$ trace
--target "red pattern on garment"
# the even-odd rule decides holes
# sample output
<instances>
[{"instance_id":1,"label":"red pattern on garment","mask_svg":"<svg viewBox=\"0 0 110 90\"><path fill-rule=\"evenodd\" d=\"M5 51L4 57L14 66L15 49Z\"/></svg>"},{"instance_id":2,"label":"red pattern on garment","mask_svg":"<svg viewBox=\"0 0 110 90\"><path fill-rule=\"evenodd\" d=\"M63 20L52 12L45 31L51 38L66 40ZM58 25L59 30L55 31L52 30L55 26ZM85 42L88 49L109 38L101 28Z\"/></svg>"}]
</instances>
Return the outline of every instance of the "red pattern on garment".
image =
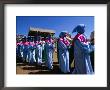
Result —
<instances>
[{"instance_id":1,"label":"red pattern on garment","mask_svg":"<svg viewBox=\"0 0 110 90\"><path fill-rule=\"evenodd\" d=\"M19 45L23 45L23 42L20 42Z\"/></svg>"},{"instance_id":2,"label":"red pattern on garment","mask_svg":"<svg viewBox=\"0 0 110 90\"><path fill-rule=\"evenodd\" d=\"M74 42L75 40L79 40L81 42L85 44L87 44L87 40L85 36L82 34L78 33L73 39L72 45L74 46Z\"/></svg>"},{"instance_id":3,"label":"red pattern on garment","mask_svg":"<svg viewBox=\"0 0 110 90\"><path fill-rule=\"evenodd\" d=\"M82 34L78 36L78 40L83 43L86 44L87 44L87 40L85 36Z\"/></svg>"},{"instance_id":4,"label":"red pattern on garment","mask_svg":"<svg viewBox=\"0 0 110 90\"><path fill-rule=\"evenodd\" d=\"M34 42L30 42L31 45L34 46L35 46L35 43Z\"/></svg>"},{"instance_id":5,"label":"red pattern on garment","mask_svg":"<svg viewBox=\"0 0 110 90\"><path fill-rule=\"evenodd\" d=\"M29 42L26 42L23 44L28 46L29 44Z\"/></svg>"},{"instance_id":6,"label":"red pattern on garment","mask_svg":"<svg viewBox=\"0 0 110 90\"><path fill-rule=\"evenodd\" d=\"M78 33L73 39L72 46L74 46L74 41L78 39L78 38L81 34Z\"/></svg>"},{"instance_id":7,"label":"red pattern on garment","mask_svg":"<svg viewBox=\"0 0 110 90\"><path fill-rule=\"evenodd\" d=\"M21 44L28 46L29 44L29 42L25 42Z\"/></svg>"},{"instance_id":8,"label":"red pattern on garment","mask_svg":"<svg viewBox=\"0 0 110 90\"><path fill-rule=\"evenodd\" d=\"M16 45L20 45L20 43L16 43Z\"/></svg>"},{"instance_id":9,"label":"red pattern on garment","mask_svg":"<svg viewBox=\"0 0 110 90\"><path fill-rule=\"evenodd\" d=\"M52 39L48 40L50 39L46 40L45 41L45 42L50 43L54 43L54 41Z\"/></svg>"},{"instance_id":10,"label":"red pattern on garment","mask_svg":"<svg viewBox=\"0 0 110 90\"><path fill-rule=\"evenodd\" d=\"M67 39L62 38L58 39L63 42L67 47L68 45L69 47L70 43Z\"/></svg>"}]
</instances>

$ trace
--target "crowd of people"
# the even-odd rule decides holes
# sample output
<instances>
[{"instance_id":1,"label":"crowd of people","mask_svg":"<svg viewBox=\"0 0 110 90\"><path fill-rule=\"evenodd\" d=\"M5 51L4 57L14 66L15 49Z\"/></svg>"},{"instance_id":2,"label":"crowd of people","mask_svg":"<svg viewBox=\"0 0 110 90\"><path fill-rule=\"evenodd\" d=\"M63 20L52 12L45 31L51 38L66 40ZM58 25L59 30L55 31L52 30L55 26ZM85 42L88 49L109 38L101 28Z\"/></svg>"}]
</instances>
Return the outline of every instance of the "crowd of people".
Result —
<instances>
[{"instance_id":1,"label":"crowd of people","mask_svg":"<svg viewBox=\"0 0 110 90\"><path fill-rule=\"evenodd\" d=\"M16 50L17 60L23 62L28 62L29 64L36 63L38 65L42 66L42 64L45 60L45 64L46 66L49 70L53 70L53 59L54 61L53 55L54 51L57 52L57 56L58 60L59 68L61 71L61 72L65 73L80 74L93 74L94 72L94 30L91 34L90 39L89 41L84 34L85 30L85 25L81 24L77 26L76 26L73 31L72 33L77 32L76 36L73 39L71 36L68 32L64 31L62 31L57 39L53 39L53 38L49 33L48 36L46 38L42 39L41 36L35 36L33 40L29 35L28 37L24 37L21 41L17 42L16 46ZM74 60L74 68L71 68L71 64ZM54 44L58 43L57 44L57 45Z\"/></svg>"}]
</instances>

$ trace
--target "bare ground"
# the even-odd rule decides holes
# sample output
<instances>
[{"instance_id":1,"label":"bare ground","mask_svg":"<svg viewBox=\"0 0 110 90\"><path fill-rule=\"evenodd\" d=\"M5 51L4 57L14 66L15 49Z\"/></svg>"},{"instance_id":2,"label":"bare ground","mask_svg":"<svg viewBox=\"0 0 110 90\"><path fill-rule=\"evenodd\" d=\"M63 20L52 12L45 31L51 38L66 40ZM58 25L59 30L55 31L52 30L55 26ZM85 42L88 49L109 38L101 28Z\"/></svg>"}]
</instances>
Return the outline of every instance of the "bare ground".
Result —
<instances>
[{"instance_id":1,"label":"bare ground","mask_svg":"<svg viewBox=\"0 0 110 90\"><path fill-rule=\"evenodd\" d=\"M17 63L16 66L16 74L64 74L59 70L59 66L57 57L57 53L54 52L53 59L54 59L53 66L53 70L49 70L45 65L45 63L42 64L42 66L38 66L35 62L32 66L32 64L30 65L27 63ZM71 65L73 68L73 63Z\"/></svg>"}]
</instances>

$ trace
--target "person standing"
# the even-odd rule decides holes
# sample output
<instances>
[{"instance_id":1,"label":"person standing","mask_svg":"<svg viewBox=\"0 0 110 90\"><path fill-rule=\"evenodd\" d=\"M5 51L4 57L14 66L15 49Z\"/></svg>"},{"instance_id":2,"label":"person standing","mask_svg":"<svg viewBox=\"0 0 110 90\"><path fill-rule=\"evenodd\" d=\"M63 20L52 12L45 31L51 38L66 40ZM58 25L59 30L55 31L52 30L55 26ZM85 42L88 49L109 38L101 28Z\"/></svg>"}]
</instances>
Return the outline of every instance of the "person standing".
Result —
<instances>
[{"instance_id":1,"label":"person standing","mask_svg":"<svg viewBox=\"0 0 110 90\"><path fill-rule=\"evenodd\" d=\"M35 47L36 47L35 52L35 58L38 65L42 65L42 45L41 36L37 36L37 39Z\"/></svg>"},{"instance_id":2,"label":"person standing","mask_svg":"<svg viewBox=\"0 0 110 90\"><path fill-rule=\"evenodd\" d=\"M87 39L85 35L84 36L85 29L85 25L83 24L79 24L81 25L76 26L73 31L73 32L77 32L77 34L74 38L74 53L75 67L72 73L77 74L91 74L93 72L90 59L90 54L89 56L90 52L89 43L88 44Z\"/></svg>"},{"instance_id":3,"label":"person standing","mask_svg":"<svg viewBox=\"0 0 110 90\"><path fill-rule=\"evenodd\" d=\"M74 54L73 56L74 51L73 48L74 48L72 44L73 42L73 40L70 33L67 33L67 37L66 37L68 41L69 39L70 44L69 47L68 51L69 49L69 61L70 73L73 69L74 67L73 63L74 65Z\"/></svg>"},{"instance_id":4,"label":"person standing","mask_svg":"<svg viewBox=\"0 0 110 90\"><path fill-rule=\"evenodd\" d=\"M35 44L31 36L31 39L29 43L29 63L32 64L35 62L36 62L35 57Z\"/></svg>"},{"instance_id":5,"label":"person standing","mask_svg":"<svg viewBox=\"0 0 110 90\"><path fill-rule=\"evenodd\" d=\"M24 48L23 49L23 62L28 62L28 43L26 37L25 38L23 44Z\"/></svg>"},{"instance_id":6,"label":"person standing","mask_svg":"<svg viewBox=\"0 0 110 90\"><path fill-rule=\"evenodd\" d=\"M17 44L17 53L18 59L17 57L18 61L19 62L23 62L23 47L24 49L23 44L23 39L18 43Z\"/></svg>"},{"instance_id":7,"label":"person standing","mask_svg":"<svg viewBox=\"0 0 110 90\"><path fill-rule=\"evenodd\" d=\"M45 40L46 39L42 38L42 62L45 62L46 58L45 60L45 53L46 55L45 50Z\"/></svg>"},{"instance_id":8,"label":"person standing","mask_svg":"<svg viewBox=\"0 0 110 90\"><path fill-rule=\"evenodd\" d=\"M61 32L59 36L60 37L58 43L59 56L58 54L59 58L59 67L61 71L61 72L65 73L69 73L70 72L69 65L69 50L68 52L69 44L70 44L68 40L66 38L66 32Z\"/></svg>"},{"instance_id":9,"label":"person standing","mask_svg":"<svg viewBox=\"0 0 110 90\"><path fill-rule=\"evenodd\" d=\"M22 58L23 54L22 56L22 43L21 45L22 41L18 42L16 44L16 56L17 62L22 62L23 61Z\"/></svg>"},{"instance_id":10,"label":"person standing","mask_svg":"<svg viewBox=\"0 0 110 90\"><path fill-rule=\"evenodd\" d=\"M51 35L48 35L45 46L46 53L46 57L47 61L46 59L46 65L48 68L48 69L52 70L53 68L53 57L54 47L54 43L52 39Z\"/></svg>"}]
</instances>

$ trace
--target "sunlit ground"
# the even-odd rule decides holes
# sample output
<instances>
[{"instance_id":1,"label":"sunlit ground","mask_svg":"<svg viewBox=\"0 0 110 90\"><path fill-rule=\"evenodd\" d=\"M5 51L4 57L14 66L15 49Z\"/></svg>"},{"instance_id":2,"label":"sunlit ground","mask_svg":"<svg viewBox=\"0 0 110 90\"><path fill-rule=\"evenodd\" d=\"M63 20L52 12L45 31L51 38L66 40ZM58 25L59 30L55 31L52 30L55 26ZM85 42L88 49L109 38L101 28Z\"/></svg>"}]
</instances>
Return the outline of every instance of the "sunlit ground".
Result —
<instances>
[{"instance_id":1,"label":"sunlit ground","mask_svg":"<svg viewBox=\"0 0 110 90\"><path fill-rule=\"evenodd\" d=\"M45 65L45 64L44 62L42 66L35 65L37 64L35 62L33 65L29 65L28 63L19 63L15 64L17 65L16 71L16 74L64 74L59 70L59 66L57 57L57 53L54 52L53 57L54 61L53 66L53 70L49 70ZM72 61L71 67L72 67L73 69L74 65Z\"/></svg>"}]
</instances>

